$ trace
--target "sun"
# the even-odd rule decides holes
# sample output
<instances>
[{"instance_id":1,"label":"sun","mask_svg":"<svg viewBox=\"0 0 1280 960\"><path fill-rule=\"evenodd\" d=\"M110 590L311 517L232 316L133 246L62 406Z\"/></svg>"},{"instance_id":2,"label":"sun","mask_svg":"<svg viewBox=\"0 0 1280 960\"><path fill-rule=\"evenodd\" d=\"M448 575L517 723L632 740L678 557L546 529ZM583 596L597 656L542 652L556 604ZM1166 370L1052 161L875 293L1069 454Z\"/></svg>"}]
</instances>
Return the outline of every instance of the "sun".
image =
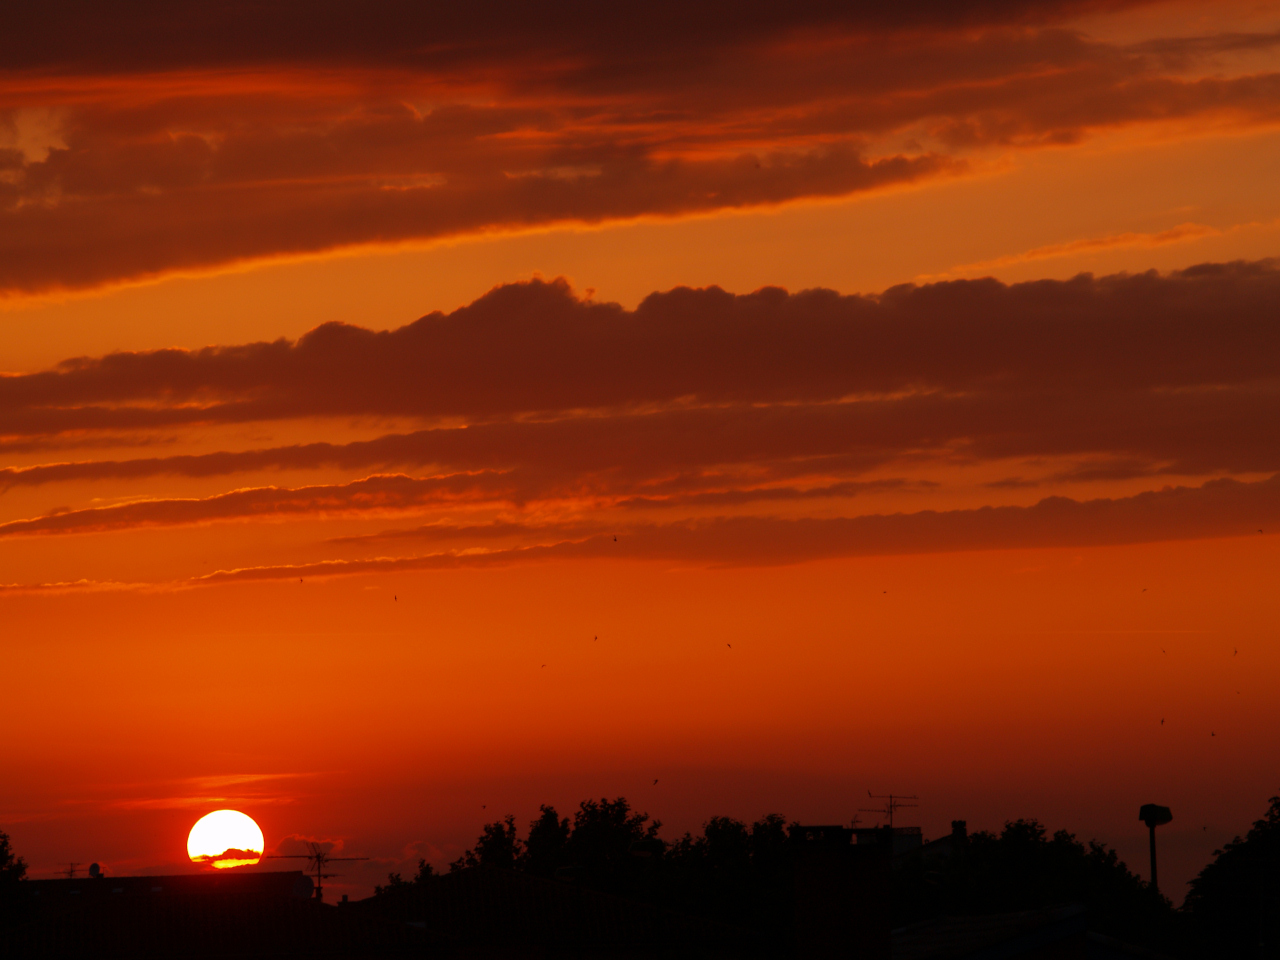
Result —
<instances>
[{"instance_id":1,"label":"sun","mask_svg":"<svg viewBox=\"0 0 1280 960\"><path fill-rule=\"evenodd\" d=\"M187 843L188 855L193 862L208 864L220 869L259 863L264 847L264 838L261 830L252 818L241 812L232 810L217 810L206 815L196 822L190 832Z\"/></svg>"}]
</instances>

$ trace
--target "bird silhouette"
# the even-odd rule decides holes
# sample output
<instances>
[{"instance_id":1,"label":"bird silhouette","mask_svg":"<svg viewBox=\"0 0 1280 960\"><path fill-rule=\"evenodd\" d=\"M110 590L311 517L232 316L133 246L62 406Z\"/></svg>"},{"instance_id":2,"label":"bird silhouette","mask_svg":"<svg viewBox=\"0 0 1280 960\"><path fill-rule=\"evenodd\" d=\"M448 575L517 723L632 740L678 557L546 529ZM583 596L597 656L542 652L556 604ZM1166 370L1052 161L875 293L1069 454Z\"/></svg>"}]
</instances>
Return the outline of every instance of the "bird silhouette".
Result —
<instances>
[{"instance_id":1,"label":"bird silhouette","mask_svg":"<svg viewBox=\"0 0 1280 960\"><path fill-rule=\"evenodd\" d=\"M593 636L593 638L594 641L598 641L598 635Z\"/></svg>"},{"instance_id":2,"label":"bird silhouette","mask_svg":"<svg viewBox=\"0 0 1280 960\"><path fill-rule=\"evenodd\" d=\"M653 785L657 785L659 781L658 779L654 779L653 781Z\"/></svg>"},{"instance_id":3,"label":"bird silhouette","mask_svg":"<svg viewBox=\"0 0 1280 960\"><path fill-rule=\"evenodd\" d=\"M546 664L542 664L541 667L544 668L545 668Z\"/></svg>"},{"instance_id":4,"label":"bird silhouette","mask_svg":"<svg viewBox=\"0 0 1280 960\"><path fill-rule=\"evenodd\" d=\"M1238 648L1233 648L1233 656L1237 656L1238 654Z\"/></svg>"},{"instance_id":5,"label":"bird silhouette","mask_svg":"<svg viewBox=\"0 0 1280 960\"><path fill-rule=\"evenodd\" d=\"M393 599L394 601L398 601L398 596L393 595Z\"/></svg>"},{"instance_id":6,"label":"bird silhouette","mask_svg":"<svg viewBox=\"0 0 1280 960\"><path fill-rule=\"evenodd\" d=\"M1147 592L1147 588L1142 588L1142 591L1140 592Z\"/></svg>"},{"instance_id":7,"label":"bird silhouette","mask_svg":"<svg viewBox=\"0 0 1280 960\"><path fill-rule=\"evenodd\" d=\"M482 804L482 809L486 809L487 808L486 805Z\"/></svg>"},{"instance_id":8,"label":"bird silhouette","mask_svg":"<svg viewBox=\"0 0 1280 960\"><path fill-rule=\"evenodd\" d=\"M1211 731L1211 737L1216 737L1216 733Z\"/></svg>"},{"instance_id":9,"label":"bird silhouette","mask_svg":"<svg viewBox=\"0 0 1280 960\"><path fill-rule=\"evenodd\" d=\"M1166 724L1165 723L1165 719L1163 718L1161 718L1160 723L1162 725Z\"/></svg>"},{"instance_id":10,"label":"bird silhouette","mask_svg":"<svg viewBox=\"0 0 1280 960\"><path fill-rule=\"evenodd\" d=\"M731 649L731 643L727 643L726 646Z\"/></svg>"},{"instance_id":11,"label":"bird silhouette","mask_svg":"<svg viewBox=\"0 0 1280 960\"><path fill-rule=\"evenodd\" d=\"M1167 651L1163 648L1161 648L1162 652L1163 655L1164 653L1167 657Z\"/></svg>"},{"instance_id":12,"label":"bird silhouette","mask_svg":"<svg viewBox=\"0 0 1280 960\"><path fill-rule=\"evenodd\" d=\"M617 542L617 537L615 534L613 537L613 541L616 542Z\"/></svg>"}]
</instances>

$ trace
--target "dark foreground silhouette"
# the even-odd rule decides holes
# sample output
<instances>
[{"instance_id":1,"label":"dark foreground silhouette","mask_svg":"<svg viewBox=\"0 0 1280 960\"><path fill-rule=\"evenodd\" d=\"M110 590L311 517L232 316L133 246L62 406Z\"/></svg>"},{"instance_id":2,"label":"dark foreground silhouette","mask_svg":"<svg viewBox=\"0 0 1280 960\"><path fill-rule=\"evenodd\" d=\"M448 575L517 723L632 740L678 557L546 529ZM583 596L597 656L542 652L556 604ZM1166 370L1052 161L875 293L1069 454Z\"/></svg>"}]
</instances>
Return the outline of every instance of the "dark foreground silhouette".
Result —
<instances>
[{"instance_id":1,"label":"dark foreground silhouette","mask_svg":"<svg viewBox=\"0 0 1280 960\"><path fill-rule=\"evenodd\" d=\"M475 845L441 876L423 861L411 879L393 874L371 899L335 906L308 899L301 873L236 873L190 878L118 878L30 881L23 863L0 832L0 956L273 957L287 956L576 957L855 957L864 960L934 960L989 957L1129 957L1264 958L1278 956L1280 921L1280 797L1246 835L1225 846L1195 881L1180 911L1127 868L1108 847L1024 820L1009 821L999 833L968 833L959 821L948 836L896 852L893 831L800 825L771 814L750 825L720 816L670 844L659 839L660 824L620 799L583 802L570 820L546 805L522 837L512 815L485 826Z\"/></svg>"}]
</instances>

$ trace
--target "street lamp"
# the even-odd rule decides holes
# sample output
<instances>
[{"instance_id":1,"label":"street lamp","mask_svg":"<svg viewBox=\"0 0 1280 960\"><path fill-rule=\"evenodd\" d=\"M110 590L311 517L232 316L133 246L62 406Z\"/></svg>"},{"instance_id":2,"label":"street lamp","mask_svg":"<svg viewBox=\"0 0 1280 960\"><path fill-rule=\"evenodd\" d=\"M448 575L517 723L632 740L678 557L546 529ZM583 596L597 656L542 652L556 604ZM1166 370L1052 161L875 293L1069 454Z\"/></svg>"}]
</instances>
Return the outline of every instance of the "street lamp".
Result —
<instances>
[{"instance_id":1,"label":"street lamp","mask_svg":"<svg viewBox=\"0 0 1280 960\"><path fill-rule=\"evenodd\" d=\"M1152 888L1158 892L1157 867L1155 832L1157 826L1169 823L1172 819L1172 814L1168 807L1152 804L1145 804L1140 808L1139 819L1146 824L1149 829L1150 853L1150 875Z\"/></svg>"}]
</instances>

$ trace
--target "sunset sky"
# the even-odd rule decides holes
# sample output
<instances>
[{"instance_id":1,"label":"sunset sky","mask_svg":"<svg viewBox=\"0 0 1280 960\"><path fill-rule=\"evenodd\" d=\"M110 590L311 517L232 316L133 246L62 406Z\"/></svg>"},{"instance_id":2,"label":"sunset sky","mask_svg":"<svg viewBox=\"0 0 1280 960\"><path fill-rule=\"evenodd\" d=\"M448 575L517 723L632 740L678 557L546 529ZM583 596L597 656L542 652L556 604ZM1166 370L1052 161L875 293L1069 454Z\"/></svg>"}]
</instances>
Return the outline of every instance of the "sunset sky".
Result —
<instances>
[{"instance_id":1,"label":"sunset sky","mask_svg":"<svg viewBox=\"0 0 1280 960\"><path fill-rule=\"evenodd\" d=\"M1178 904L1189 879L1280 790L1275 763L1280 696L1280 2L1120 0L561 4L21 2L0 37L0 825L37 877L96 859L118 874L187 870L186 834L201 815L226 806L252 815L277 853L319 840L352 857L340 889L363 896L390 871L453 861L489 819L618 794L662 820L667 840L717 814L848 823L871 793L916 793L926 836L1028 816L1111 844L1146 876L1145 802L1163 803L1161 886Z\"/></svg>"}]
</instances>

